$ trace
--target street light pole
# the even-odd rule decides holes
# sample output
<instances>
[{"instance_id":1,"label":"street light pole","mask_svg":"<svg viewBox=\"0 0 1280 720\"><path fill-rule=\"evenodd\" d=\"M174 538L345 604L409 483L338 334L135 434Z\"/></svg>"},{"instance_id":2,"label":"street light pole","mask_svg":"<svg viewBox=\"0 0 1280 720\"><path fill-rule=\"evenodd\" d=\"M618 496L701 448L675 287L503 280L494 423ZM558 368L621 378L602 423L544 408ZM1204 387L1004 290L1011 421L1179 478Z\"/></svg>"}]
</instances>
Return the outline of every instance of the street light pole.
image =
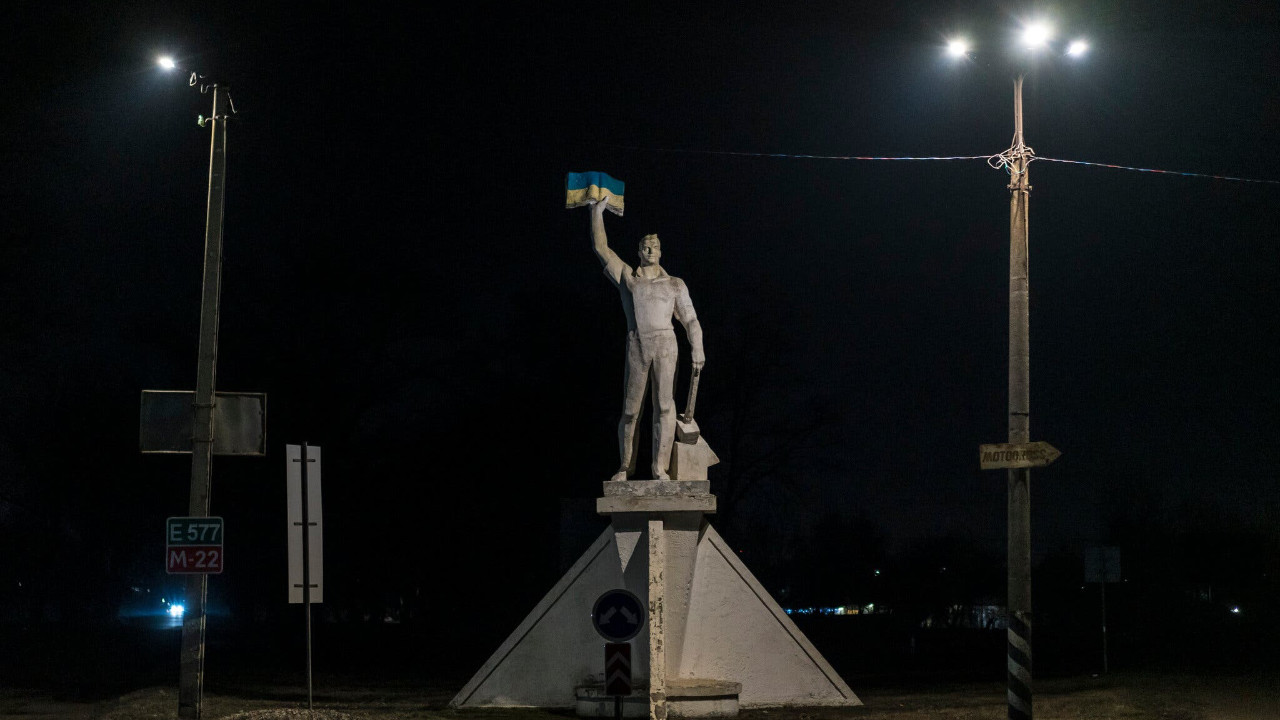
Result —
<instances>
[{"instance_id":1,"label":"street light pole","mask_svg":"<svg viewBox=\"0 0 1280 720\"><path fill-rule=\"evenodd\" d=\"M1021 444L1030 443L1029 300L1028 212L1030 187L1028 172L1030 151L1024 143L1022 101L1023 76L1019 74L1014 80L1015 130L1010 167L1010 235L1008 397L1008 443ZM1030 525L1030 468L1008 469L1008 656L1008 717L1012 720L1030 720L1032 716L1032 633Z\"/></svg>"},{"instance_id":2,"label":"street light pole","mask_svg":"<svg viewBox=\"0 0 1280 720\"><path fill-rule=\"evenodd\" d=\"M211 123L211 143L207 203L207 210L197 380L193 406L192 468L189 501L189 516L208 517L210 510L211 477L214 435L214 408L222 250L223 204L225 187L226 141L226 125L231 109L228 89L214 83ZM179 718L192 720L200 719L205 655L207 573L187 576L186 601L180 655Z\"/></svg>"}]
</instances>

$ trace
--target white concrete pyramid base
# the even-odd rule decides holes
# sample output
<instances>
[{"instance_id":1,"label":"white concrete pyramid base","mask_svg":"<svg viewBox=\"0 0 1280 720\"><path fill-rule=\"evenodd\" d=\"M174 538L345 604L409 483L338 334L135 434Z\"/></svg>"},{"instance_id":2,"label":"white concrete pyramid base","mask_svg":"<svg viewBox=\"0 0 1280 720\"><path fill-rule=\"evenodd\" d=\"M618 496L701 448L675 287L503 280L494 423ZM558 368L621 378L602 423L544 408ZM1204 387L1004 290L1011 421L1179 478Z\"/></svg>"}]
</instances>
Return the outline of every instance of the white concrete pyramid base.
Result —
<instances>
[{"instance_id":1,"label":"white concrete pyramid base","mask_svg":"<svg viewBox=\"0 0 1280 720\"><path fill-rule=\"evenodd\" d=\"M622 587L649 601L649 623L632 642L633 679L638 693L649 691L649 717L665 719L669 694L672 715L733 714L714 710L731 704L707 705L711 711L702 713L680 688L711 684L742 685L734 707L861 705L860 701L703 517L703 511L714 511L714 496L705 493L705 481L690 494L672 496L670 489L678 483L630 483L605 483L606 496L597 503L601 512L612 516L612 523L450 702L453 707L575 707L583 689L603 683L604 642L592 627L590 615L594 601L605 591Z\"/></svg>"}]
</instances>

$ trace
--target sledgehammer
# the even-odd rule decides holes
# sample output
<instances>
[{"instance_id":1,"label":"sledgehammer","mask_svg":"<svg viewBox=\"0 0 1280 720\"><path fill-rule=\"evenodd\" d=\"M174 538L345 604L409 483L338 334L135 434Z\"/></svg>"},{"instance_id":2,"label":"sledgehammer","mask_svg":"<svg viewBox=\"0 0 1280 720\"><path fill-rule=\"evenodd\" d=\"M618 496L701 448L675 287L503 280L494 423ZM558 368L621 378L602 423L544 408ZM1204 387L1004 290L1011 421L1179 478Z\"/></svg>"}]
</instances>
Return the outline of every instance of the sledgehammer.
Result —
<instances>
[{"instance_id":1,"label":"sledgehammer","mask_svg":"<svg viewBox=\"0 0 1280 720\"><path fill-rule=\"evenodd\" d=\"M700 436L700 430L694 419L694 413L701 368L693 368L685 412L677 418L676 429L676 441L687 444L696 444Z\"/></svg>"}]
</instances>

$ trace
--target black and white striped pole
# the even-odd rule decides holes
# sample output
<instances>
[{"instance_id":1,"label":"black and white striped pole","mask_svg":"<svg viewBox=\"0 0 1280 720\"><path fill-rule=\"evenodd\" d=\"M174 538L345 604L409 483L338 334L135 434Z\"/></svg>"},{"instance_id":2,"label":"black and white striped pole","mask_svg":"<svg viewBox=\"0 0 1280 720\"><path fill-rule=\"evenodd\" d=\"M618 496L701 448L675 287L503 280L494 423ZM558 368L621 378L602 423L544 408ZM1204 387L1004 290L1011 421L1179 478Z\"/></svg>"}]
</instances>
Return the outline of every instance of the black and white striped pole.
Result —
<instances>
[{"instance_id":1,"label":"black and white striped pole","mask_svg":"<svg viewBox=\"0 0 1280 720\"><path fill-rule=\"evenodd\" d=\"M1025 144L1023 134L1022 93L1023 77L1020 73L1014 81L1015 133L1010 155L1010 236L1008 390L1008 443L1015 446L1030 443L1028 210L1030 186L1027 172L1031 151ZM1032 625L1030 523L1030 467L1008 468L1008 651L1008 717L1012 720L1030 720L1032 716Z\"/></svg>"}]
</instances>

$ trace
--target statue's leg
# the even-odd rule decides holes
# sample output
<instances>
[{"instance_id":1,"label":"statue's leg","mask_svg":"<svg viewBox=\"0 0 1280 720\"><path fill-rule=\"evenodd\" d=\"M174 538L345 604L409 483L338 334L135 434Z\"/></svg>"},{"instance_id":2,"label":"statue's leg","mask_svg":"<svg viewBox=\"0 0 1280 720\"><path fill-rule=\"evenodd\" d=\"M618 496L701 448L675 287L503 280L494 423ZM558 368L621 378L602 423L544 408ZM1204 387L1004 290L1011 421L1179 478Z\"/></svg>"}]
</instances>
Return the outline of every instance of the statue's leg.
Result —
<instances>
[{"instance_id":1,"label":"statue's leg","mask_svg":"<svg viewBox=\"0 0 1280 720\"><path fill-rule=\"evenodd\" d=\"M622 414L618 426L618 435L620 459L619 470L610 480L626 480L634 469L636 427L643 405L644 395L648 372L648 366L638 339L633 333L628 335L624 381L624 393Z\"/></svg>"},{"instance_id":2,"label":"statue's leg","mask_svg":"<svg viewBox=\"0 0 1280 720\"><path fill-rule=\"evenodd\" d=\"M674 380L677 362L677 346L674 333L656 336L657 345L651 369L652 377L652 402L654 410L653 455L653 475L655 479L667 480L675 431L676 414L674 396Z\"/></svg>"},{"instance_id":3,"label":"statue's leg","mask_svg":"<svg viewBox=\"0 0 1280 720\"><path fill-rule=\"evenodd\" d=\"M637 460L639 453L641 435L638 431L639 423L643 416L643 405L642 403L639 412L635 420L635 427L637 431L632 431L632 439L630 459L626 468L626 475L628 478L636 476ZM643 398L643 390L641 394Z\"/></svg>"}]
</instances>

